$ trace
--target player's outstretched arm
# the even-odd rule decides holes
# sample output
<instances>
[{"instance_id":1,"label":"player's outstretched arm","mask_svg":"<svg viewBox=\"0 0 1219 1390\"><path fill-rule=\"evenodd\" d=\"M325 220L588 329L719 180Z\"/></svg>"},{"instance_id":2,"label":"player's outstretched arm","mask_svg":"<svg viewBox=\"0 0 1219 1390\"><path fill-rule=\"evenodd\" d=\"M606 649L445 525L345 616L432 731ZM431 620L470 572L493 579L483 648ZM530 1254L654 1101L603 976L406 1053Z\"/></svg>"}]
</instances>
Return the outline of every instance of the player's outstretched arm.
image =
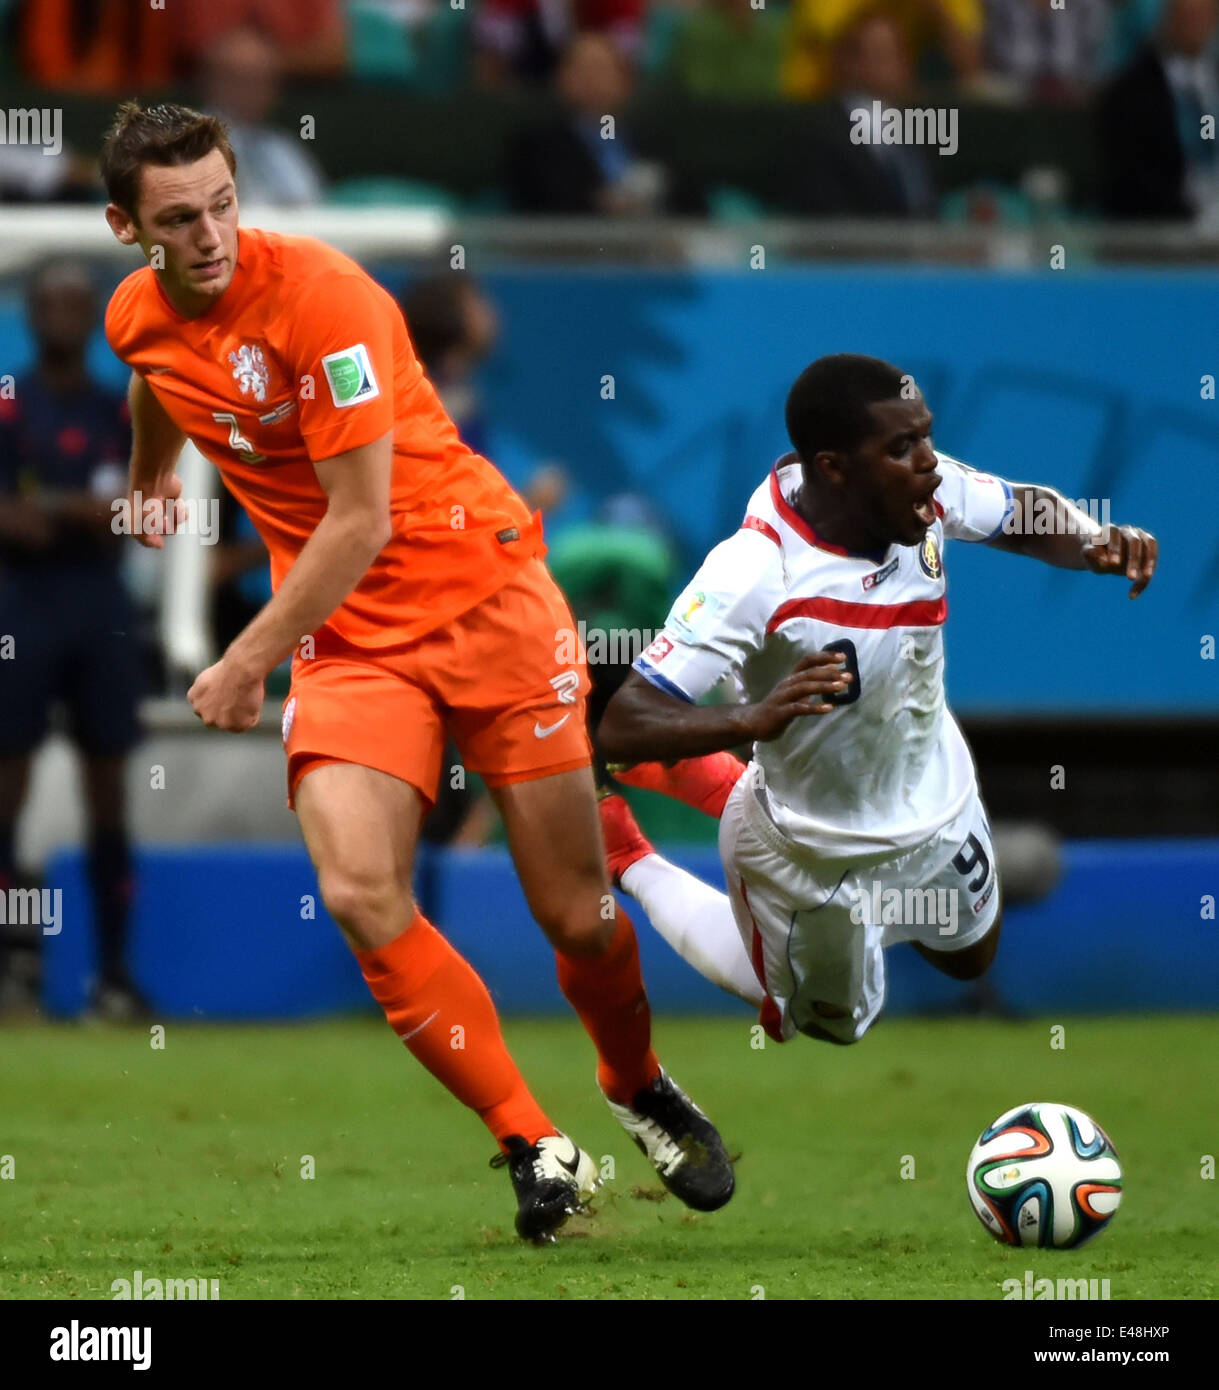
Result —
<instances>
[{"instance_id":1,"label":"player's outstretched arm","mask_svg":"<svg viewBox=\"0 0 1219 1390\"><path fill-rule=\"evenodd\" d=\"M389 501L393 453L391 432L370 443L312 465L329 502L327 510L270 601L233 642L220 660L200 675L187 693L193 709L208 725L241 732L257 724L266 675L295 650L302 638L316 631L357 586L390 537L392 525Z\"/></svg>"},{"instance_id":2,"label":"player's outstretched arm","mask_svg":"<svg viewBox=\"0 0 1219 1390\"><path fill-rule=\"evenodd\" d=\"M185 437L162 407L144 378L133 372L128 392L132 429L132 447L128 484L128 503L133 515L138 514L144 521L131 530L140 544L153 548L163 548L165 534L173 534L179 513L181 482L174 472L177 460L185 443Z\"/></svg>"},{"instance_id":3,"label":"player's outstretched arm","mask_svg":"<svg viewBox=\"0 0 1219 1390\"><path fill-rule=\"evenodd\" d=\"M610 762L677 761L778 737L796 717L828 713L835 707L823 697L841 693L852 678L843 668L845 658L841 652L816 652L802 659L790 674L759 703L730 706L699 706L687 703L657 688L634 670L611 700L596 734L603 757Z\"/></svg>"},{"instance_id":4,"label":"player's outstretched arm","mask_svg":"<svg viewBox=\"0 0 1219 1390\"><path fill-rule=\"evenodd\" d=\"M987 543L995 548L1036 558L1053 566L1123 576L1131 581L1130 598L1137 598L1152 580L1158 556L1158 542L1152 534L1135 526L1101 526L1068 499L1051 488L1035 485L1012 485L1013 508L1001 531Z\"/></svg>"}]
</instances>

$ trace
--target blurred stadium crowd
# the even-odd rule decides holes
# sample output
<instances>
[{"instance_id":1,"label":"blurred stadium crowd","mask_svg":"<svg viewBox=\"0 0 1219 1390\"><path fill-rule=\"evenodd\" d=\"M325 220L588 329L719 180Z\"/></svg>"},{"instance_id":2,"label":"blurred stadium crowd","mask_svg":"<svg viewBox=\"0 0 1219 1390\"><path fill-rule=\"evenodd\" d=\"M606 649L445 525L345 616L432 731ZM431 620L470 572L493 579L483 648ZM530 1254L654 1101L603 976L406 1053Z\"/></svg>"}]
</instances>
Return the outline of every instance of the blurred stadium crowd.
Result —
<instances>
[{"instance_id":1,"label":"blurred stadium crowd","mask_svg":"<svg viewBox=\"0 0 1219 1390\"><path fill-rule=\"evenodd\" d=\"M1199 124L1216 106L1217 0L345 0L215 0L157 8L124 0L0 0L1 76L24 101L61 94L101 112L117 97L171 93L223 114L231 123L247 204L435 204L450 210L629 217L652 213L721 217L771 214L1021 221L1047 210L1126 218L1210 220L1219 208L1214 141ZM850 112L875 102L902 108L933 102L962 112L962 150L955 160L910 146L854 145L848 138ZM47 162L21 146L0 144L0 195L5 201L91 200L100 197L90 146L74 145L69 121L69 157ZM603 138L606 115L616 117L614 139Z\"/></svg>"}]
</instances>

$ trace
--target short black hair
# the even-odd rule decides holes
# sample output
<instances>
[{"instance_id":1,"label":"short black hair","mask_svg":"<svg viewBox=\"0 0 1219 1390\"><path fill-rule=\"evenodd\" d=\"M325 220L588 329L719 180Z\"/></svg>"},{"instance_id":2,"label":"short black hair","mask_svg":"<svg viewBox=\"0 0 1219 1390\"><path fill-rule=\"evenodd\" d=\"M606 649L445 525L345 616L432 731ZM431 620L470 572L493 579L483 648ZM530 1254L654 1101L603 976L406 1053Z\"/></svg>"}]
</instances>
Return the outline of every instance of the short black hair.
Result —
<instances>
[{"instance_id":1,"label":"short black hair","mask_svg":"<svg viewBox=\"0 0 1219 1390\"><path fill-rule=\"evenodd\" d=\"M427 372L434 373L445 356L464 342L467 336L466 301L474 285L465 273L442 272L415 280L400 294L398 302L405 318L417 356Z\"/></svg>"},{"instance_id":2,"label":"short black hair","mask_svg":"<svg viewBox=\"0 0 1219 1390\"><path fill-rule=\"evenodd\" d=\"M874 429L869 409L872 404L900 397L907 375L894 365L874 357L852 354L837 354L819 358L801 373L788 394L785 411L786 428L794 449L807 464L821 451L851 453Z\"/></svg>"}]
</instances>

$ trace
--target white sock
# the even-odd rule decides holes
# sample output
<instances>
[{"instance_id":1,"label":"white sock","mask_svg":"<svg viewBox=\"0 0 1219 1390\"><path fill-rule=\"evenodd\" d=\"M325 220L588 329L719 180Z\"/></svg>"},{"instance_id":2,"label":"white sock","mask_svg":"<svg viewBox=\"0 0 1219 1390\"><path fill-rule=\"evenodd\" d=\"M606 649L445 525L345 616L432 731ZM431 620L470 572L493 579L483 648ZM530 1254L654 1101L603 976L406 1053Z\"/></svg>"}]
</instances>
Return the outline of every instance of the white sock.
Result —
<instances>
[{"instance_id":1,"label":"white sock","mask_svg":"<svg viewBox=\"0 0 1219 1390\"><path fill-rule=\"evenodd\" d=\"M654 853L634 862L621 876L622 888L637 901L661 937L685 960L712 983L759 1008L765 998L742 941L728 896Z\"/></svg>"}]
</instances>

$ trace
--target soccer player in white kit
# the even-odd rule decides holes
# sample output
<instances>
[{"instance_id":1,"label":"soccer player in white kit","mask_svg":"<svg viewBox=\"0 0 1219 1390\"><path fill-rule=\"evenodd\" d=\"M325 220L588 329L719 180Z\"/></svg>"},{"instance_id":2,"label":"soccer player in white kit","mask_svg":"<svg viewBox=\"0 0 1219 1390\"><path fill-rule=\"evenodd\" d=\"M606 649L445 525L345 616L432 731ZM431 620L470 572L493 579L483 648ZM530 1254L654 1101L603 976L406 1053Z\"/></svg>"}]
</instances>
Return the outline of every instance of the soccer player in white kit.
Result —
<instances>
[{"instance_id":1,"label":"soccer player in white kit","mask_svg":"<svg viewBox=\"0 0 1219 1390\"><path fill-rule=\"evenodd\" d=\"M1000 931L1000 895L993 844L968 745L945 702L942 628L947 614L944 549L948 539L982 543L1065 567L1127 576L1134 598L1150 583L1158 554L1155 537L1134 527L1103 527L1048 487L1012 483L975 471L931 446L932 417L912 378L879 359L844 354L820 359L803 372L789 394L785 417L794 452L783 456L751 498L741 529L712 550L607 710L597 736L611 764L644 764L621 779L676 795L721 816L720 843L727 897L654 853L619 795L601 801L610 870L672 946L709 979L759 1007L762 1025L778 1041L801 1033L838 1044L858 1041L877 1018L885 997L884 947L908 941L936 968L960 980L982 975L995 955ZM745 702L703 707L695 702L728 677L743 687ZM753 743L753 760L744 768L723 750Z\"/></svg>"}]
</instances>

